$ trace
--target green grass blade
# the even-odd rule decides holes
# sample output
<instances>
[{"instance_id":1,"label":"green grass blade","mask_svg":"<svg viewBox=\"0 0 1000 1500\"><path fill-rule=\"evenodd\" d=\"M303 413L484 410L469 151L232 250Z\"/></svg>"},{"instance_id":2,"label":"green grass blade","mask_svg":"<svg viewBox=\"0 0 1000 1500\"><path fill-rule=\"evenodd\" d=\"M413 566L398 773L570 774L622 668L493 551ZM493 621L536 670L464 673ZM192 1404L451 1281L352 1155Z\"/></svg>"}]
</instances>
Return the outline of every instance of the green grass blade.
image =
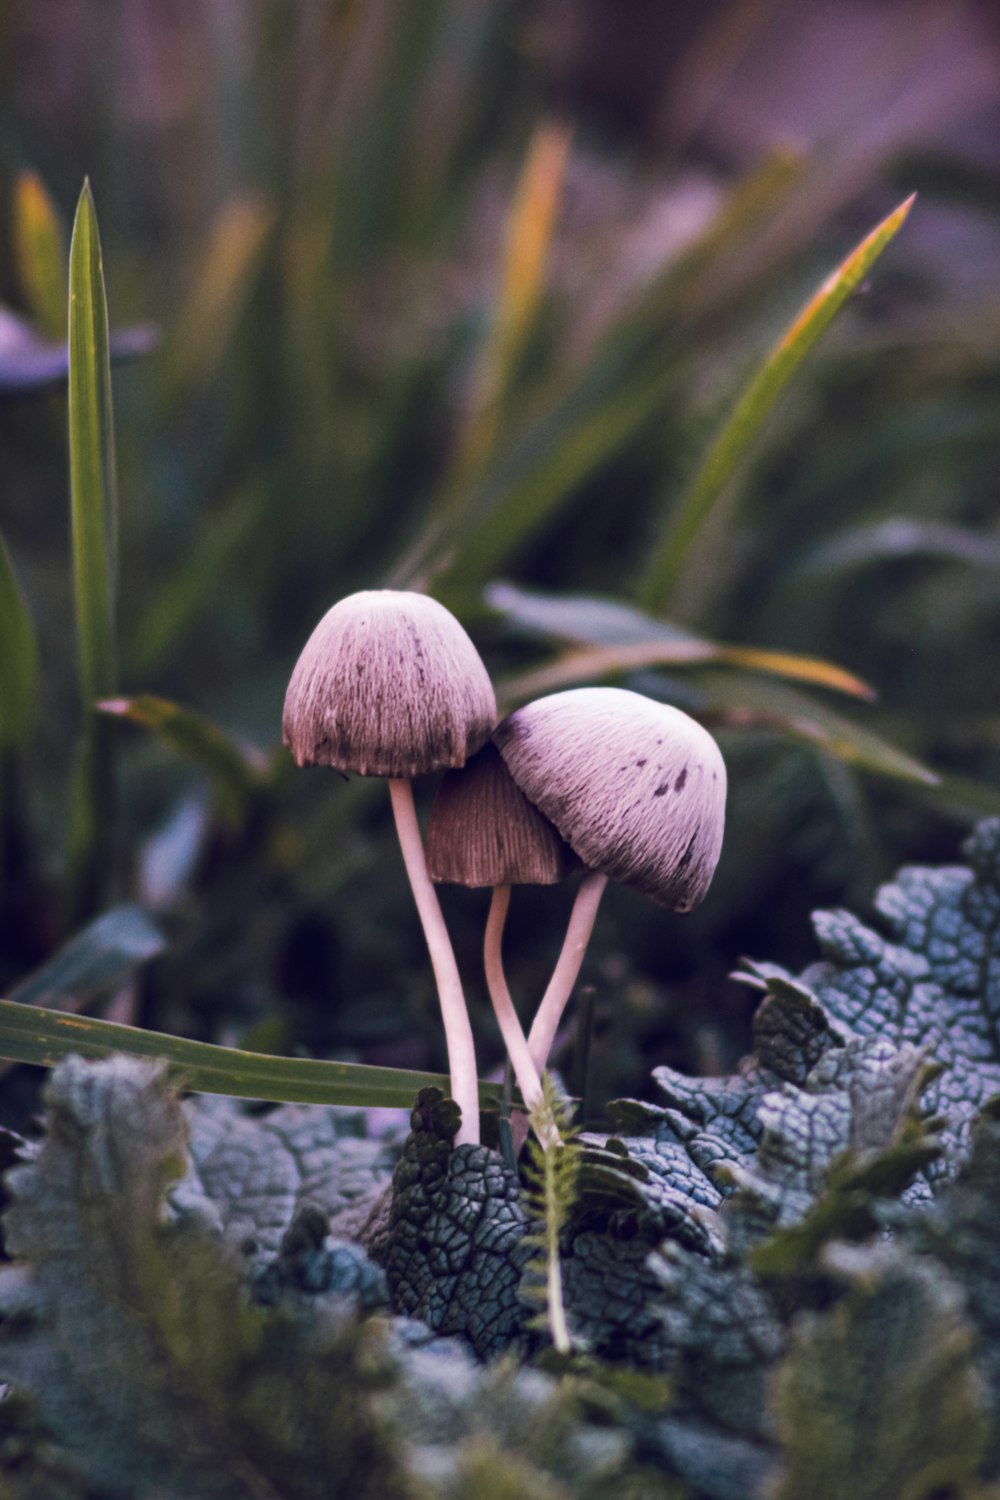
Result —
<instances>
[{"instance_id":1,"label":"green grass blade","mask_svg":"<svg viewBox=\"0 0 1000 1500\"><path fill-rule=\"evenodd\" d=\"M117 546L117 513L107 309L98 226L89 182L85 182L77 209L70 254L69 331L69 429L72 533L81 683L85 711L89 713L96 698L114 693L116 670L114 611Z\"/></svg>"},{"instance_id":2,"label":"green grass blade","mask_svg":"<svg viewBox=\"0 0 1000 1500\"><path fill-rule=\"evenodd\" d=\"M278 1102L369 1107L380 1106L410 1109L420 1088L437 1087L449 1093L449 1079L442 1075L357 1064L278 1057L202 1043L81 1016L0 1000L0 1058L49 1067L71 1054L94 1060L116 1053L165 1060L180 1087L196 1091ZM498 1107L500 1086L480 1083L480 1102L483 1107Z\"/></svg>"},{"instance_id":3,"label":"green grass blade","mask_svg":"<svg viewBox=\"0 0 1000 1500\"><path fill-rule=\"evenodd\" d=\"M912 195L863 239L804 306L766 358L715 439L694 480L678 504L664 537L656 548L640 588L640 601L648 608L663 609L682 574L689 554L714 506L797 367L853 291L858 286L905 221L913 202Z\"/></svg>"},{"instance_id":4,"label":"green grass blade","mask_svg":"<svg viewBox=\"0 0 1000 1500\"><path fill-rule=\"evenodd\" d=\"M38 670L37 646L34 626L21 594L4 540L0 535L0 751L23 743L31 732L37 705Z\"/></svg>"},{"instance_id":5,"label":"green grass blade","mask_svg":"<svg viewBox=\"0 0 1000 1500\"><path fill-rule=\"evenodd\" d=\"M25 171L18 176L14 193L14 247L19 285L34 323L40 333L53 340L65 341L67 329L67 313L65 292L67 259L64 229L54 205L40 178L35 173Z\"/></svg>"},{"instance_id":6,"label":"green grass blade","mask_svg":"<svg viewBox=\"0 0 1000 1500\"><path fill-rule=\"evenodd\" d=\"M70 849L73 916L86 916L103 905L111 874L114 815L113 725L93 712L96 700L114 694L116 681L115 604L117 556L117 508L107 310L98 227L89 182L85 182L78 204L70 250L69 313L69 433L72 543L81 694L84 712L83 747L74 788Z\"/></svg>"}]
</instances>

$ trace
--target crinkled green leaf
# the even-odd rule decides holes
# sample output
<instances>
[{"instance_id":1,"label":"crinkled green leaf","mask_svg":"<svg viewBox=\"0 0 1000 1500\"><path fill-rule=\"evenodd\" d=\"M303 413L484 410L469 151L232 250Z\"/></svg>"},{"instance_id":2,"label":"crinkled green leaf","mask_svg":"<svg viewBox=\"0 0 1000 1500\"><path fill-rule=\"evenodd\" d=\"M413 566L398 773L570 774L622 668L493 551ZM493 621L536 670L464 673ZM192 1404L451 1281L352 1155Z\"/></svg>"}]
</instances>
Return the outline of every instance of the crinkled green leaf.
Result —
<instances>
[{"instance_id":1,"label":"crinkled green leaf","mask_svg":"<svg viewBox=\"0 0 1000 1500\"><path fill-rule=\"evenodd\" d=\"M1000 1463L1000 1127L995 1100L988 1111L974 1123L970 1155L956 1178L930 1209L903 1225L908 1242L922 1255L934 1255L964 1294L966 1315L976 1330L976 1367L983 1380L991 1418L990 1467L994 1472Z\"/></svg>"},{"instance_id":2,"label":"crinkled green leaf","mask_svg":"<svg viewBox=\"0 0 1000 1500\"><path fill-rule=\"evenodd\" d=\"M251 1114L231 1100L199 1094L186 1107L190 1132L190 1170L172 1192L172 1202L211 1217L228 1240L249 1254L274 1255L297 1213L308 1205L334 1220L351 1218L353 1210L370 1208L376 1195L389 1186L400 1143L366 1138L363 1110L285 1105L264 1114Z\"/></svg>"},{"instance_id":3,"label":"crinkled green leaf","mask_svg":"<svg viewBox=\"0 0 1000 1500\"><path fill-rule=\"evenodd\" d=\"M451 1147L456 1124L451 1104L435 1090L421 1091L411 1119L412 1130L394 1175L385 1264L393 1306L411 1317L420 1318L438 1333L464 1335L482 1358L519 1346L527 1312L517 1297L522 1271L533 1250L525 1241L529 1220L521 1201L519 1180L497 1153L480 1146Z\"/></svg>"},{"instance_id":4,"label":"crinkled green leaf","mask_svg":"<svg viewBox=\"0 0 1000 1500\"><path fill-rule=\"evenodd\" d=\"M315 1205L302 1204L268 1265L251 1267L218 1232L235 1185L228 1170L212 1179L226 1190L210 1223L191 1201L181 1202L187 1121L158 1068L130 1058L92 1065L73 1059L56 1070L48 1090L48 1132L40 1152L11 1175L14 1206L7 1219L19 1264L0 1273L0 1307L8 1317L0 1337L0 1375L36 1397L56 1446L49 1457L33 1428L32 1478L66 1475L66 1486L43 1490L55 1500L80 1500L94 1485L104 1494L323 1500L348 1493L360 1500L484 1496L598 1500L609 1492L655 1500L677 1500L677 1490L654 1462L636 1460L645 1416L621 1389L584 1378L559 1380L506 1361L484 1370L456 1342L436 1340L419 1324L397 1319L385 1339L383 1319L359 1323L350 1308L379 1306L381 1277L358 1247L329 1235L327 1215ZM283 1141L301 1151L323 1181L354 1136L357 1121L338 1114L335 1133L309 1132L304 1112L274 1111ZM0 1442L0 1493L7 1494L6 1452Z\"/></svg>"},{"instance_id":5,"label":"crinkled green leaf","mask_svg":"<svg viewBox=\"0 0 1000 1500\"><path fill-rule=\"evenodd\" d=\"M926 1109L947 1119L942 1138L948 1160L955 1161L966 1147L969 1123L987 1098L1000 1091L1000 819L982 821L965 847L970 866L906 867L875 896L877 927L842 911L819 912L813 920L824 959L803 973L800 979L834 1023L861 1034L876 1034L898 1047L908 1043L923 1049L943 1070L925 1093Z\"/></svg>"},{"instance_id":6,"label":"crinkled green leaf","mask_svg":"<svg viewBox=\"0 0 1000 1500\"><path fill-rule=\"evenodd\" d=\"M896 1245L830 1248L830 1267L847 1282L848 1291L827 1314L803 1314L794 1327L790 1352L777 1377L775 1407L784 1454L783 1476L771 1492L775 1500L932 1500L933 1496L972 1496L986 1437L982 1395L973 1367L973 1337L958 1288L940 1266L910 1256Z\"/></svg>"},{"instance_id":7,"label":"crinkled green leaf","mask_svg":"<svg viewBox=\"0 0 1000 1500\"><path fill-rule=\"evenodd\" d=\"M186 1124L178 1101L167 1087L162 1069L127 1058L91 1065L73 1058L54 1073L48 1091L49 1126L44 1146L31 1162L8 1175L14 1203L6 1215L8 1245L21 1263L0 1273L0 1303L6 1316L0 1339L0 1375L33 1395L49 1428L88 1479L111 1494L270 1500L276 1494L315 1500L332 1492L370 1497L408 1494L391 1440L369 1398L383 1380L377 1337L351 1319L298 1321L286 1313L268 1314L250 1302L231 1251L189 1215L172 1221L164 1216L164 1194L185 1170Z\"/></svg>"}]
</instances>

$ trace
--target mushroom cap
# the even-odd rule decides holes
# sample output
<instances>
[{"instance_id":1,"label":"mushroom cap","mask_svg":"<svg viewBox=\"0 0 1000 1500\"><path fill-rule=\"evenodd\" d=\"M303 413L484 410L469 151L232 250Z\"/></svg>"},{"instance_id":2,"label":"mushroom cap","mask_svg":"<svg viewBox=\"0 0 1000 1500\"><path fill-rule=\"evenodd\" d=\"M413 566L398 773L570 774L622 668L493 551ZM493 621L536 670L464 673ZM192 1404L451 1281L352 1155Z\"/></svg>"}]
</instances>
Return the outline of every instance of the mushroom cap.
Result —
<instances>
[{"instance_id":1,"label":"mushroom cap","mask_svg":"<svg viewBox=\"0 0 1000 1500\"><path fill-rule=\"evenodd\" d=\"M726 771L718 746L705 729L681 711L624 689L596 687L564 691L531 702L505 718L493 735L510 773L527 797L548 817L585 865L638 888L663 905L683 913L694 908L705 896L720 855L724 825Z\"/></svg>"},{"instance_id":2,"label":"mushroom cap","mask_svg":"<svg viewBox=\"0 0 1000 1500\"><path fill-rule=\"evenodd\" d=\"M432 880L476 887L517 884L553 884L578 867L578 860L551 822L524 796L509 773L497 748L488 742L463 768L448 771L443 777L432 804L427 828L426 855Z\"/></svg>"},{"instance_id":3,"label":"mushroom cap","mask_svg":"<svg viewBox=\"0 0 1000 1500\"><path fill-rule=\"evenodd\" d=\"M468 634L446 608L427 596L401 591L384 590L355 593L334 605L320 621L304 647L290 679L283 712L283 737L299 766L326 765L365 776L408 777L460 765L488 740L496 720L495 696L488 674Z\"/></svg>"}]
</instances>

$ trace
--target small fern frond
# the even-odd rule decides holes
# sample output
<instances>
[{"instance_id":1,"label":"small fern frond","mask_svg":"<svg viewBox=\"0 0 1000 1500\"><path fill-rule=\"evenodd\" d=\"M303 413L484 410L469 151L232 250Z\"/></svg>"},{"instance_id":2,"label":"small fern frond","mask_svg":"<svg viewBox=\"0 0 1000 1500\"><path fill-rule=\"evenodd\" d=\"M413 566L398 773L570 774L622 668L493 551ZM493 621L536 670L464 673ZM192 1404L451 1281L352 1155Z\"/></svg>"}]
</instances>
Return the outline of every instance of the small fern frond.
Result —
<instances>
[{"instance_id":1,"label":"small fern frond","mask_svg":"<svg viewBox=\"0 0 1000 1500\"><path fill-rule=\"evenodd\" d=\"M572 1345L564 1302L559 1241L575 1206L581 1151L574 1138L566 1101L557 1095L549 1074L544 1074L542 1096L529 1114L534 1133L527 1144L524 1166L526 1204L537 1227L530 1231L525 1242L539 1252L526 1265L521 1296L542 1304L535 1325L548 1331L558 1353L571 1353Z\"/></svg>"}]
</instances>

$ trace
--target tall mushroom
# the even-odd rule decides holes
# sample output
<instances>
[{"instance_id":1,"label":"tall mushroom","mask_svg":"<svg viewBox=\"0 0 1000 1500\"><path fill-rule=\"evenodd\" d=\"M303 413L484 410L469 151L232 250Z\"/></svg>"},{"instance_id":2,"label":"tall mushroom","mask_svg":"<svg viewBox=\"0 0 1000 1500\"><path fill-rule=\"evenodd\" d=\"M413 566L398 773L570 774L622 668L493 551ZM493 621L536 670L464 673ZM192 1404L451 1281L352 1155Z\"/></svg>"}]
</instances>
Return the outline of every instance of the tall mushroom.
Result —
<instances>
[{"instance_id":1,"label":"tall mushroom","mask_svg":"<svg viewBox=\"0 0 1000 1500\"><path fill-rule=\"evenodd\" d=\"M542 1101L540 1069L532 1058L506 982L501 955L502 937L513 884L554 884L578 865L577 858L552 824L519 790L494 745L488 743L461 769L444 774L428 817L426 857L431 880L459 884L472 888L493 887L484 940L484 964L487 986L498 1023L525 1105L532 1110ZM546 1149L560 1140L553 1121L541 1121L539 1135Z\"/></svg>"},{"instance_id":2,"label":"tall mushroom","mask_svg":"<svg viewBox=\"0 0 1000 1500\"><path fill-rule=\"evenodd\" d=\"M430 597L407 592L385 590L356 593L334 605L321 620L306 643L290 679L283 714L283 738L300 766L325 765L362 775L388 777L395 824L436 979L445 1030L453 1095L463 1114L456 1144L479 1141L478 1086L472 1033L458 969L434 888L429 878L412 795L412 776L460 766L488 740L496 720L495 695L485 668L470 638L452 614Z\"/></svg>"},{"instance_id":3,"label":"tall mushroom","mask_svg":"<svg viewBox=\"0 0 1000 1500\"><path fill-rule=\"evenodd\" d=\"M544 1067L563 1010L578 974L601 896L609 877L636 887L666 907L683 913L692 910L705 896L720 855L724 827L726 772L719 748L707 731L683 712L624 689L599 687L575 689L543 697L513 712L498 727L493 737L513 778L529 800L549 819L589 871L578 893L560 958L532 1025L527 1044L537 1068Z\"/></svg>"}]
</instances>

